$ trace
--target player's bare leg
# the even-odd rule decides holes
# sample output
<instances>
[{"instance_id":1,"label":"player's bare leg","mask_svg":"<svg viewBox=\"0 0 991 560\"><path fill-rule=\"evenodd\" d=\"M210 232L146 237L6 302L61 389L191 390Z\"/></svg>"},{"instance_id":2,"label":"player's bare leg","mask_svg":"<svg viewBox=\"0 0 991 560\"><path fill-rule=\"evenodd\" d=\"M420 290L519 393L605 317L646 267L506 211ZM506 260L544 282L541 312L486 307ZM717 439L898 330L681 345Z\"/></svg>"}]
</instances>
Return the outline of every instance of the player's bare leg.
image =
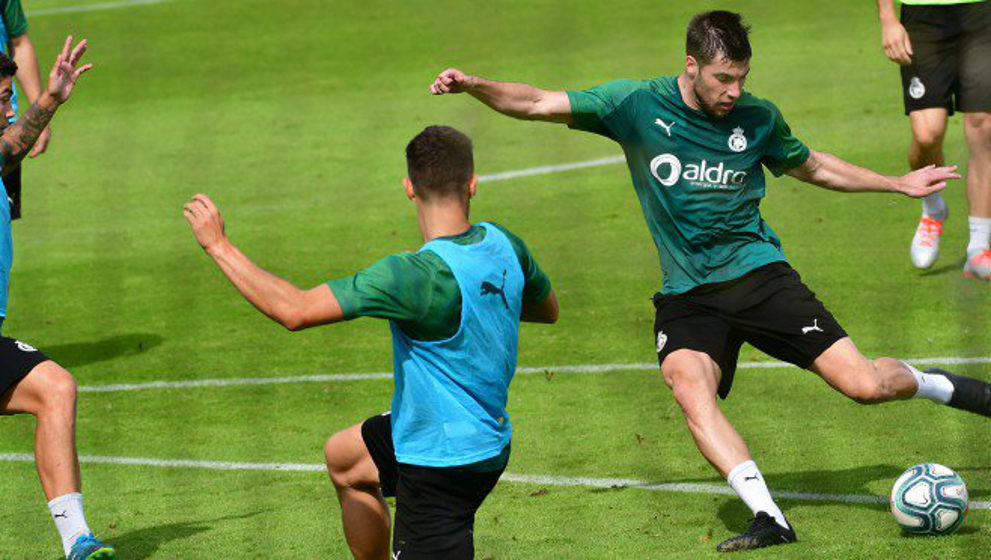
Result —
<instances>
[{"instance_id":1,"label":"player's bare leg","mask_svg":"<svg viewBox=\"0 0 991 560\"><path fill-rule=\"evenodd\" d=\"M913 170L932 165L940 166L944 164L943 143L947 125L948 113L944 108L930 108L910 112L909 116L912 129L913 137L909 152L909 164ZM948 210L941 193L936 192L923 199L923 212L911 245L911 256L913 264L918 268L930 268L938 256L939 242L943 225L948 215Z\"/></svg>"},{"instance_id":2,"label":"player's bare leg","mask_svg":"<svg viewBox=\"0 0 991 560\"><path fill-rule=\"evenodd\" d=\"M811 369L818 374L830 385L846 396L862 404L872 404L912 398L925 398L937 403L991 417L991 384L975 379L957 376L941 370L930 369L923 372L901 361L890 358L881 358L870 360L863 356L849 337L836 342L814 361Z\"/></svg>"},{"instance_id":3,"label":"player's bare leg","mask_svg":"<svg viewBox=\"0 0 991 560\"><path fill-rule=\"evenodd\" d=\"M76 384L70 373L51 360L38 364L0 400L0 414L33 414L36 418L35 449L35 463L51 514L62 539L64 551L67 557L74 555L87 558L114 558L114 549L95 538L88 527L83 510L80 468L75 444Z\"/></svg>"},{"instance_id":4,"label":"player's bare leg","mask_svg":"<svg viewBox=\"0 0 991 560\"><path fill-rule=\"evenodd\" d=\"M41 484L47 500L69 493L78 493L81 488L79 467L75 444L76 383L69 373L52 361L46 361L37 366L0 401L0 410L6 414L30 413L36 417L35 460Z\"/></svg>"},{"instance_id":5,"label":"player's bare leg","mask_svg":"<svg viewBox=\"0 0 991 560\"><path fill-rule=\"evenodd\" d=\"M380 490L378 471L361 435L361 425L358 424L335 434L329 438L325 447L325 456L330 477L335 487L342 511L342 521L346 540L356 560L390 560L390 519L388 506Z\"/></svg>"},{"instance_id":6,"label":"player's bare leg","mask_svg":"<svg viewBox=\"0 0 991 560\"><path fill-rule=\"evenodd\" d=\"M691 433L701 453L727 481L754 513L755 519L748 532L721 543L716 549L724 552L757 548L796 541L795 535L780 509L773 501L763 478L742 438L720 411L716 398L721 375L720 367L705 353L684 349L670 353L664 360L661 367L664 379L682 410Z\"/></svg>"},{"instance_id":7,"label":"player's bare leg","mask_svg":"<svg viewBox=\"0 0 991 560\"><path fill-rule=\"evenodd\" d=\"M991 280L991 248L988 243L991 238L991 113L969 113L964 116L964 130L970 154L967 176L967 194L970 212L969 220L970 238L967 250L967 262L964 269L965 276L978 278L986 281Z\"/></svg>"},{"instance_id":8,"label":"player's bare leg","mask_svg":"<svg viewBox=\"0 0 991 560\"><path fill-rule=\"evenodd\" d=\"M724 478L734 466L751 459L750 453L744 441L719 409L716 396L721 374L720 368L707 354L690 350L677 350L666 357L661 368L664 379L682 410L691 433L701 453Z\"/></svg>"}]
</instances>

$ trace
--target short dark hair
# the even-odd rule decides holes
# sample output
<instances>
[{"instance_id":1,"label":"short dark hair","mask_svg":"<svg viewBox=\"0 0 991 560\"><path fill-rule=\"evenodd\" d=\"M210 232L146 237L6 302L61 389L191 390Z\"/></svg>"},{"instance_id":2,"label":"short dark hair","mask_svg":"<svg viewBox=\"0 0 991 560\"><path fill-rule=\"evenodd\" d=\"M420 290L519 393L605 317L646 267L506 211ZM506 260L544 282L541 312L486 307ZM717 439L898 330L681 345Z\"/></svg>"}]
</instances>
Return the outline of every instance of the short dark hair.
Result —
<instances>
[{"instance_id":1,"label":"short dark hair","mask_svg":"<svg viewBox=\"0 0 991 560\"><path fill-rule=\"evenodd\" d=\"M443 198L466 198L468 194L467 186L474 171L472 147L472 142L466 135L450 126L428 126L410 141L406 148L407 166L408 175L418 196L426 200L434 197Z\"/></svg>"},{"instance_id":2,"label":"short dark hair","mask_svg":"<svg viewBox=\"0 0 991 560\"><path fill-rule=\"evenodd\" d=\"M691 19L687 30L686 53L694 58L701 65L708 64L718 57L723 56L734 62L740 62L748 60L751 56L752 52L748 37L750 26L744 23L741 15L733 12L717 10L698 14Z\"/></svg>"},{"instance_id":3,"label":"short dark hair","mask_svg":"<svg viewBox=\"0 0 991 560\"><path fill-rule=\"evenodd\" d=\"M9 56L2 52L0 52L0 79L11 77L15 76L18 69L17 65Z\"/></svg>"}]
</instances>

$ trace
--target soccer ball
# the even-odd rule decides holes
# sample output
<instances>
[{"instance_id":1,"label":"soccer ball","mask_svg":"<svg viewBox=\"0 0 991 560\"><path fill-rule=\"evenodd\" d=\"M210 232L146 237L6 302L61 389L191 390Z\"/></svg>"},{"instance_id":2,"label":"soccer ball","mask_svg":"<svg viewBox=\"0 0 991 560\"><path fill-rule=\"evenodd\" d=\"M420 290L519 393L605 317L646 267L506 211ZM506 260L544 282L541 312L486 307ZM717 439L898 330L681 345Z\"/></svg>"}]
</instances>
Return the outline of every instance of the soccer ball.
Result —
<instances>
[{"instance_id":1,"label":"soccer ball","mask_svg":"<svg viewBox=\"0 0 991 560\"><path fill-rule=\"evenodd\" d=\"M901 527L908 533L941 535L952 533L962 525L969 509L967 488L961 477L951 469L942 465L933 463L923 463L907 469L896 481L892 490L890 505L891 512Z\"/></svg>"}]
</instances>

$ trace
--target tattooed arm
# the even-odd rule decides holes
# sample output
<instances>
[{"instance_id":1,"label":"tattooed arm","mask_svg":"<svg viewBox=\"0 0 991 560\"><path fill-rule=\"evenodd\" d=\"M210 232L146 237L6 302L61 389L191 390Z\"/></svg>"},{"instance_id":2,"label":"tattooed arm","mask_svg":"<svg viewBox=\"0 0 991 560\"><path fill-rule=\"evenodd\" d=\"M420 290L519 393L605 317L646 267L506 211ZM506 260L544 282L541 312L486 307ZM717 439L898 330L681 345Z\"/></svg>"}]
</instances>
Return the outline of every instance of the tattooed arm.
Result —
<instances>
[{"instance_id":1,"label":"tattooed arm","mask_svg":"<svg viewBox=\"0 0 991 560\"><path fill-rule=\"evenodd\" d=\"M60 104L51 94L46 91L25 112L14 125L7 128L0 137L0 158L2 158L2 171L0 171L4 177L12 170L18 166L50 122Z\"/></svg>"},{"instance_id":2,"label":"tattooed arm","mask_svg":"<svg viewBox=\"0 0 991 560\"><path fill-rule=\"evenodd\" d=\"M3 163L2 174L5 175L19 164L51 120L57 109L68 100L80 75L91 68L92 64L86 64L78 68L76 66L86 50L86 40L81 41L72 49L72 36L68 36L50 72L47 88L14 125L7 128L0 137L0 157Z\"/></svg>"}]
</instances>

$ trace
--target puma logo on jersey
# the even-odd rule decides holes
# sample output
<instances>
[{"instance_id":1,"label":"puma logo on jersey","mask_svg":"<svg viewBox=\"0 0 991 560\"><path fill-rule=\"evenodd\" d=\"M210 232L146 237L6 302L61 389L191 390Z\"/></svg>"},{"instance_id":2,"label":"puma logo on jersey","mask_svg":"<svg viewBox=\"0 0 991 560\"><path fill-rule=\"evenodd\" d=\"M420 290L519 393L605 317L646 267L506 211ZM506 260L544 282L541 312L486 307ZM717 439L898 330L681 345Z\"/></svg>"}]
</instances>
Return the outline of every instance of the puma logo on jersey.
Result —
<instances>
[{"instance_id":1,"label":"puma logo on jersey","mask_svg":"<svg viewBox=\"0 0 991 560\"><path fill-rule=\"evenodd\" d=\"M657 118L654 123L665 129L665 130L670 138L671 134L671 128L676 123L673 121L669 124L664 123L663 119Z\"/></svg>"},{"instance_id":2,"label":"puma logo on jersey","mask_svg":"<svg viewBox=\"0 0 991 560\"><path fill-rule=\"evenodd\" d=\"M507 271L504 269L502 281L502 286L498 287L487 281L483 281L481 285L481 296L498 294L501 298L507 310L510 309L504 291Z\"/></svg>"},{"instance_id":3,"label":"puma logo on jersey","mask_svg":"<svg viewBox=\"0 0 991 560\"><path fill-rule=\"evenodd\" d=\"M821 332L825 332L817 325L817 319L816 317L812 326L802 327L802 334L807 334L810 332L816 331Z\"/></svg>"}]
</instances>

